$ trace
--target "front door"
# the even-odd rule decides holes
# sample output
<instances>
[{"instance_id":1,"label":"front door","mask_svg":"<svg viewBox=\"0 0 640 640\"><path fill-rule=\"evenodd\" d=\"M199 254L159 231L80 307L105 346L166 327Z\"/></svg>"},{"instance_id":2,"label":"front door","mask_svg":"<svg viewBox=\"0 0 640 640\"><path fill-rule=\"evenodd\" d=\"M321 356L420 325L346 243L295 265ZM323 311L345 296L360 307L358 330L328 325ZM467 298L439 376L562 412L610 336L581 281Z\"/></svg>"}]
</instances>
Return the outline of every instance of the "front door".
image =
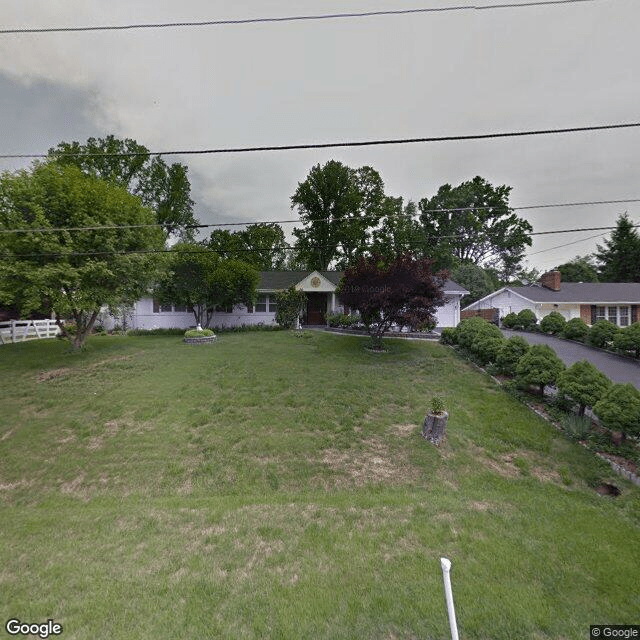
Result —
<instances>
[{"instance_id":1,"label":"front door","mask_svg":"<svg viewBox=\"0 0 640 640\"><path fill-rule=\"evenodd\" d=\"M305 324L310 325L321 325L325 324L325 317L327 306L327 293L311 293L307 293L307 310L305 320Z\"/></svg>"}]
</instances>

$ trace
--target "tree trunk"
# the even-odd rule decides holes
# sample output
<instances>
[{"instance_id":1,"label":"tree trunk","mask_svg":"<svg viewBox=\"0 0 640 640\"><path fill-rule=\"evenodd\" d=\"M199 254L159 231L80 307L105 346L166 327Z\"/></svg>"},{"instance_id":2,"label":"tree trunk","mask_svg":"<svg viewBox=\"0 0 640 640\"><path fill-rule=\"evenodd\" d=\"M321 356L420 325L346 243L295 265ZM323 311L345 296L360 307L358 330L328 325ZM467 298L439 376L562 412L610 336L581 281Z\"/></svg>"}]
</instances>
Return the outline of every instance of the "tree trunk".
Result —
<instances>
[{"instance_id":1,"label":"tree trunk","mask_svg":"<svg viewBox=\"0 0 640 640\"><path fill-rule=\"evenodd\" d=\"M446 426L448 418L448 412L443 412L438 414L429 413L425 418L422 433L423 437L437 446L440 445L446 433Z\"/></svg>"}]
</instances>

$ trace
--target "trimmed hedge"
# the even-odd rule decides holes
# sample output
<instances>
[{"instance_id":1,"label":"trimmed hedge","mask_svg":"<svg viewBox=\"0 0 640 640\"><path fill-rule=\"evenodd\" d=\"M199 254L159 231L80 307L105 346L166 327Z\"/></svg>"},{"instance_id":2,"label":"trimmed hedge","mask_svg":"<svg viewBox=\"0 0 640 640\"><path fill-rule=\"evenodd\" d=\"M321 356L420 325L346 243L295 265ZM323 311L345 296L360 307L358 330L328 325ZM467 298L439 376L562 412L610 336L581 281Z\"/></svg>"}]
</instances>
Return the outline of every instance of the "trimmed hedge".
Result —
<instances>
[{"instance_id":1,"label":"trimmed hedge","mask_svg":"<svg viewBox=\"0 0 640 640\"><path fill-rule=\"evenodd\" d=\"M185 330L182 328L177 328L173 327L171 328L165 328L143 329L131 329L127 331L127 335L132 336L183 336Z\"/></svg>"},{"instance_id":2,"label":"trimmed hedge","mask_svg":"<svg viewBox=\"0 0 640 640\"><path fill-rule=\"evenodd\" d=\"M188 338L209 337L215 335L213 331L209 329L204 329L200 330L196 329L191 329L184 332L184 337Z\"/></svg>"},{"instance_id":3,"label":"trimmed hedge","mask_svg":"<svg viewBox=\"0 0 640 640\"><path fill-rule=\"evenodd\" d=\"M554 311L543 318L540 323L540 330L546 334L556 335L562 332L566 324L566 320L563 315L558 312Z\"/></svg>"},{"instance_id":4,"label":"trimmed hedge","mask_svg":"<svg viewBox=\"0 0 640 640\"><path fill-rule=\"evenodd\" d=\"M517 380L520 384L525 386L534 385L540 387L540 395L543 396L545 386L555 384L558 377L565 368L565 365L552 348L544 344L532 345L529 350L519 361L516 367L516 376Z\"/></svg>"},{"instance_id":5,"label":"trimmed hedge","mask_svg":"<svg viewBox=\"0 0 640 640\"><path fill-rule=\"evenodd\" d=\"M620 330L615 324L607 320L598 320L590 328L587 335L586 341L589 345L600 348L605 348L612 345L614 337Z\"/></svg>"},{"instance_id":6,"label":"trimmed hedge","mask_svg":"<svg viewBox=\"0 0 640 640\"><path fill-rule=\"evenodd\" d=\"M516 372L517 365L520 359L529 351L530 347L526 340L520 336L513 336L503 342L497 357L496 362L499 372L505 375L514 376Z\"/></svg>"},{"instance_id":7,"label":"trimmed hedge","mask_svg":"<svg viewBox=\"0 0 640 640\"><path fill-rule=\"evenodd\" d=\"M573 364L559 375L557 382L557 386L558 390L573 399L579 406L578 416L583 416L587 406L592 406L608 391L612 384L608 377L600 371L592 364L586 360L582 360Z\"/></svg>"},{"instance_id":8,"label":"trimmed hedge","mask_svg":"<svg viewBox=\"0 0 640 640\"><path fill-rule=\"evenodd\" d=\"M621 431L624 435L640 436L640 392L630 383L624 384L613 384L610 388L594 406L593 410L605 427L613 431Z\"/></svg>"},{"instance_id":9,"label":"trimmed hedge","mask_svg":"<svg viewBox=\"0 0 640 640\"><path fill-rule=\"evenodd\" d=\"M580 318L573 318L567 322L562 332L562 337L578 341L584 341L589 331L588 325Z\"/></svg>"}]
</instances>

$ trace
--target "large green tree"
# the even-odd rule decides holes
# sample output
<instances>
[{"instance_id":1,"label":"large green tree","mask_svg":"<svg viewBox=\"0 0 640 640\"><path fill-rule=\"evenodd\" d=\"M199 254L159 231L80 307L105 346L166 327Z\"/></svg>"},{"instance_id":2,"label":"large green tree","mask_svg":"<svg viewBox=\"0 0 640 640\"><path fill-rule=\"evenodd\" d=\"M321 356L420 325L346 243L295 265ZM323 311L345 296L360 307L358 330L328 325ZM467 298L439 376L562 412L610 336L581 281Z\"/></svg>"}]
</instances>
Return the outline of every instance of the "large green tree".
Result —
<instances>
[{"instance_id":1,"label":"large green tree","mask_svg":"<svg viewBox=\"0 0 640 640\"><path fill-rule=\"evenodd\" d=\"M596 257L599 263L599 273L601 282L640 282L640 237L633 223L626 213L618 218L616 228L612 233L610 238L604 241L604 247L598 246Z\"/></svg>"},{"instance_id":2,"label":"large green tree","mask_svg":"<svg viewBox=\"0 0 640 640\"><path fill-rule=\"evenodd\" d=\"M466 306L488 295L499 288L499 282L494 278L492 274L481 267L472 263L464 263L453 270L451 276L454 281L469 291L469 294L465 296L461 299L461 306Z\"/></svg>"},{"instance_id":3,"label":"large green tree","mask_svg":"<svg viewBox=\"0 0 640 640\"><path fill-rule=\"evenodd\" d=\"M332 263L338 268L343 268L354 261L365 252L370 241L371 232L378 224L382 216L382 204L384 200L384 184L377 171L367 166L355 170L332 159L323 166L317 165L313 167L304 181L299 184L291 199L292 207L297 209L304 227L293 229L297 259L309 269L327 270Z\"/></svg>"},{"instance_id":4,"label":"large green tree","mask_svg":"<svg viewBox=\"0 0 640 640\"><path fill-rule=\"evenodd\" d=\"M96 176L122 187L134 195L139 197L144 205L150 207L155 212L156 222L162 224L166 234L173 234L185 239L191 239L195 236L193 226L197 224L193 214L193 201L190 195L190 186L187 167L180 163L167 164L160 156L150 156L147 148L131 139L122 140L110 135L105 138L90 138L83 144L76 142L62 142L47 152L51 158L64 165L74 165L87 174Z\"/></svg>"},{"instance_id":5,"label":"large green tree","mask_svg":"<svg viewBox=\"0 0 640 640\"><path fill-rule=\"evenodd\" d=\"M257 271L250 265L242 261L231 258L222 258L212 250L196 243L178 243L172 249L168 259L168 271L159 281L155 291L155 297L162 302L185 306L193 312L196 323L204 327L208 327L214 312L218 309L241 303L250 306L254 301L259 277Z\"/></svg>"},{"instance_id":6,"label":"large green tree","mask_svg":"<svg viewBox=\"0 0 640 640\"><path fill-rule=\"evenodd\" d=\"M532 245L530 234L533 229L529 223L515 214L509 206L510 187L505 185L495 186L478 176L453 188L450 184L442 185L434 197L422 199L419 204L422 240L424 245L423 253L434 259L437 268L453 268L461 263L469 262L485 267L495 268L503 280L508 280L517 270L524 256L525 248Z\"/></svg>"},{"instance_id":7,"label":"large green tree","mask_svg":"<svg viewBox=\"0 0 640 640\"><path fill-rule=\"evenodd\" d=\"M382 255L387 259L392 260L407 253L415 253L419 246L419 225L417 219L417 206L413 201L409 201L404 205L402 197L393 197L387 196L382 201L381 210L382 214L379 225L372 233L371 253Z\"/></svg>"},{"instance_id":8,"label":"large green tree","mask_svg":"<svg viewBox=\"0 0 640 640\"><path fill-rule=\"evenodd\" d=\"M586 256L577 256L571 260L556 267L557 270L561 272L561 282L598 282L598 273L597 268L592 257L588 255Z\"/></svg>"},{"instance_id":9,"label":"large green tree","mask_svg":"<svg viewBox=\"0 0 640 640\"><path fill-rule=\"evenodd\" d=\"M287 246L282 228L277 223L257 223L246 227L246 229L234 232L218 229L212 232L207 243L209 247L223 256L244 261L260 271L276 270L282 269L285 263Z\"/></svg>"},{"instance_id":10,"label":"large green tree","mask_svg":"<svg viewBox=\"0 0 640 640\"><path fill-rule=\"evenodd\" d=\"M34 165L31 170L3 174L0 178L0 226L6 229L34 229L29 232L0 234L0 301L17 306L24 315L33 312L53 314L62 331L71 340L74 347L81 347L103 306L116 307L132 304L142 296L159 272L161 265L160 256L151 253L164 247L164 235L158 227L77 230L73 228L121 225L148 225L154 222L154 213L123 188L84 173L76 167L50 163ZM75 336L68 332L62 321L66 319L74 320L76 327Z\"/></svg>"}]
</instances>

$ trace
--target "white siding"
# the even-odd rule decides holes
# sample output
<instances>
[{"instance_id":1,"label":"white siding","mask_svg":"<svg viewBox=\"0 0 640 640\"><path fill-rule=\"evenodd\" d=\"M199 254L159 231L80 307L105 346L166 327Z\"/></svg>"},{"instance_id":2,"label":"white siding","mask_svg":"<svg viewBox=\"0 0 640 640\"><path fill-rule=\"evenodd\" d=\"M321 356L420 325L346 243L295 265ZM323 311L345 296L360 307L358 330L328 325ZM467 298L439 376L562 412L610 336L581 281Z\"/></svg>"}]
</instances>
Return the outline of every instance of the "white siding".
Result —
<instances>
[{"instance_id":1,"label":"white siding","mask_svg":"<svg viewBox=\"0 0 640 640\"><path fill-rule=\"evenodd\" d=\"M437 308L436 317L437 327L454 327L460 322L460 296L454 295L447 297L445 305Z\"/></svg>"},{"instance_id":2,"label":"white siding","mask_svg":"<svg viewBox=\"0 0 640 640\"><path fill-rule=\"evenodd\" d=\"M536 309L535 303L529 301L517 295L510 291L506 290L497 293L483 300L481 304L476 303L473 307L475 309L483 309L498 308L500 312L500 317L502 318L509 313L518 313L524 309L530 309L539 316L539 309Z\"/></svg>"},{"instance_id":3,"label":"white siding","mask_svg":"<svg viewBox=\"0 0 640 640\"><path fill-rule=\"evenodd\" d=\"M144 298L136 303L132 318L132 328L143 329L166 328L192 328L196 326L195 315L191 312L182 312L170 311L153 312L153 298ZM236 305L231 313L217 312L213 314L210 324L211 327L228 327L253 324L275 324L275 312L261 312L249 313L244 305Z\"/></svg>"}]
</instances>

